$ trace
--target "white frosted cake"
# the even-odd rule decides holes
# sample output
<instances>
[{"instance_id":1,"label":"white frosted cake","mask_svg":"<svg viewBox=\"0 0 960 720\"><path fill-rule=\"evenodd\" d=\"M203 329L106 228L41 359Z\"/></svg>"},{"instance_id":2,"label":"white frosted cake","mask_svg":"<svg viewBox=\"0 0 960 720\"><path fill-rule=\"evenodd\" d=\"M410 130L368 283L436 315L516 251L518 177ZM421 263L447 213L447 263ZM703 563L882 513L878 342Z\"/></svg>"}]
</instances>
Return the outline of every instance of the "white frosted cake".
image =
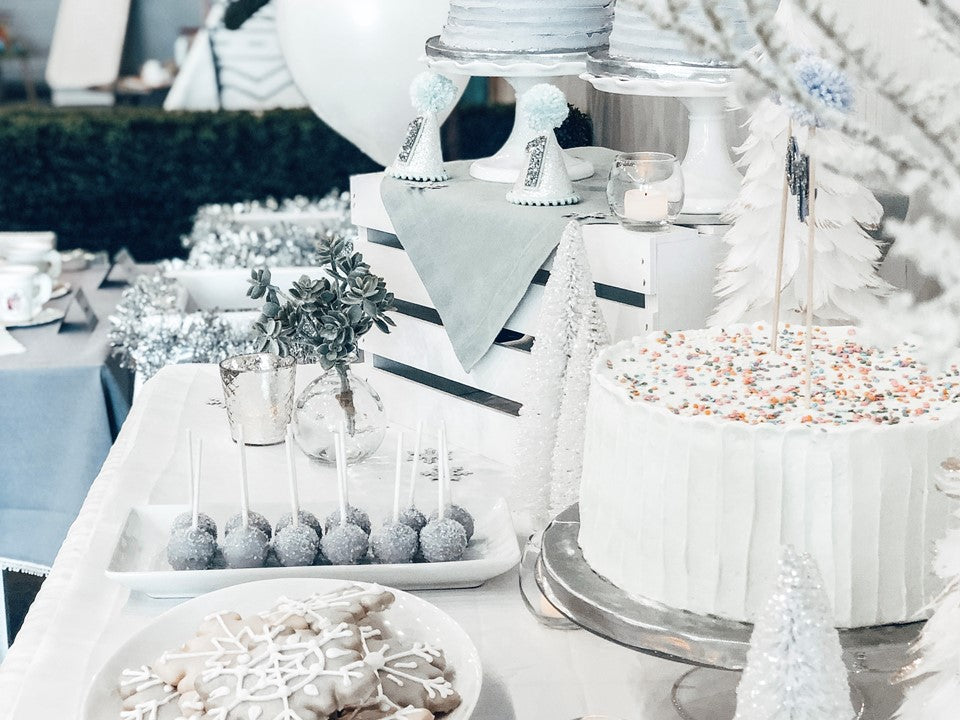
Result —
<instances>
[{"instance_id":1,"label":"white frosted cake","mask_svg":"<svg viewBox=\"0 0 960 720\"><path fill-rule=\"evenodd\" d=\"M813 400L808 407L803 388L803 327L781 328L780 355L769 352L769 333L761 326L656 334L619 343L604 351L593 369L587 416L580 508L580 544L587 562L601 575L628 592L676 608L750 622L771 590L782 543L812 554L819 566L840 627L855 627L913 620L941 587L931 570L935 543L945 531L952 502L935 489L934 472L940 461L955 453L960 432L960 374L956 368L934 376L913 358L911 345L881 352L860 345L853 327L815 330Z\"/></svg>"},{"instance_id":2,"label":"white frosted cake","mask_svg":"<svg viewBox=\"0 0 960 720\"><path fill-rule=\"evenodd\" d=\"M500 52L579 52L605 45L611 29L613 0L451 0L448 21L440 34L441 43L449 47L475 51Z\"/></svg>"},{"instance_id":3,"label":"white frosted cake","mask_svg":"<svg viewBox=\"0 0 960 720\"><path fill-rule=\"evenodd\" d=\"M651 8L661 15L667 16L667 0L617 0L614 21L609 43L610 56L652 63L683 63L699 65L717 64L705 50L693 50L686 40L676 33L662 29L643 8ZM748 50L756 41L742 0L716 0L714 7L733 35L740 52ZM707 37L716 37L713 27L698 3L694 3L681 13L681 20L684 25ZM775 8L778 0L767 0Z\"/></svg>"}]
</instances>

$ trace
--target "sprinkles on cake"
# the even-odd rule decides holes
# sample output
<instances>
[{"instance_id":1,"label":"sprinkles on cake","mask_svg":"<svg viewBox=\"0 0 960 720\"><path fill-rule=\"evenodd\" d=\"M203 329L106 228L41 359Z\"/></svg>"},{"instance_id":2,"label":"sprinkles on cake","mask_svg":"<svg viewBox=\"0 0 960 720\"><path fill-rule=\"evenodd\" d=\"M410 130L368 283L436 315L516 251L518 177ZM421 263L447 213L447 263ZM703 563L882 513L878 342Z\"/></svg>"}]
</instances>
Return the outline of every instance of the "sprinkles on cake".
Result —
<instances>
[{"instance_id":1,"label":"sprinkles on cake","mask_svg":"<svg viewBox=\"0 0 960 720\"><path fill-rule=\"evenodd\" d=\"M916 347L905 343L884 352L859 343L855 327L814 328L813 345L813 396L809 407L804 397L804 326L781 326L778 353L771 353L768 328L764 324L684 332L658 332L623 348L619 357L610 357L605 364L632 401L654 403L678 415L713 417L751 424L847 425L853 423L894 424L920 418L937 419L937 413L960 400L960 372L956 366L936 377L915 359Z\"/></svg>"}]
</instances>

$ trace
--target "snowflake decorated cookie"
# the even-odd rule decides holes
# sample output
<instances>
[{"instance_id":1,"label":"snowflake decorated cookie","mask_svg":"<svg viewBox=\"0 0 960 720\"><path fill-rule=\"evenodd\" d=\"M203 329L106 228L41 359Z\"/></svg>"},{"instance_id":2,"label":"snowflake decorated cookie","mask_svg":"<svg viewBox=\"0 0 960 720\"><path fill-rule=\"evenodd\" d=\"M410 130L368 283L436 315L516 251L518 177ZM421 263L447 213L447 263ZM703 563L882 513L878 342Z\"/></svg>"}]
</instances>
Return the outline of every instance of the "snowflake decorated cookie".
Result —
<instances>
[{"instance_id":1,"label":"snowflake decorated cookie","mask_svg":"<svg viewBox=\"0 0 960 720\"><path fill-rule=\"evenodd\" d=\"M281 597L272 609L259 616L272 625L281 625L294 630L308 628L318 632L327 627L341 623L358 623L370 613L386 610L395 600L393 594L377 586L348 585L327 593L317 593L303 600L297 600Z\"/></svg>"},{"instance_id":2,"label":"snowflake decorated cookie","mask_svg":"<svg viewBox=\"0 0 960 720\"><path fill-rule=\"evenodd\" d=\"M175 687L165 682L146 665L139 668L123 670L119 684L122 703L121 720L175 720L183 715L178 704L180 696Z\"/></svg>"}]
</instances>

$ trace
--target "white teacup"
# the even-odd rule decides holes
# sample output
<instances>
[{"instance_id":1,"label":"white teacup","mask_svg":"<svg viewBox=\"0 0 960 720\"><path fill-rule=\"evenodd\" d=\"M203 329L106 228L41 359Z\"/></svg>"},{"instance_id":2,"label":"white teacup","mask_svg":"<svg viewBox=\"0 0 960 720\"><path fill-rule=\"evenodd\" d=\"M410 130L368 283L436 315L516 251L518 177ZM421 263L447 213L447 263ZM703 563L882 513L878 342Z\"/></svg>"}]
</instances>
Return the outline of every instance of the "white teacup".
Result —
<instances>
[{"instance_id":1,"label":"white teacup","mask_svg":"<svg viewBox=\"0 0 960 720\"><path fill-rule=\"evenodd\" d=\"M23 322L28 321L38 314L50 298L52 290L52 281L49 275L41 272L33 265L0 265L0 323Z\"/></svg>"},{"instance_id":2,"label":"white teacup","mask_svg":"<svg viewBox=\"0 0 960 720\"><path fill-rule=\"evenodd\" d=\"M41 272L45 273L55 280L60 276L62 268L62 259L56 249L56 235L52 232L18 232L0 234L0 255L10 263L33 265Z\"/></svg>"}]
</instances>

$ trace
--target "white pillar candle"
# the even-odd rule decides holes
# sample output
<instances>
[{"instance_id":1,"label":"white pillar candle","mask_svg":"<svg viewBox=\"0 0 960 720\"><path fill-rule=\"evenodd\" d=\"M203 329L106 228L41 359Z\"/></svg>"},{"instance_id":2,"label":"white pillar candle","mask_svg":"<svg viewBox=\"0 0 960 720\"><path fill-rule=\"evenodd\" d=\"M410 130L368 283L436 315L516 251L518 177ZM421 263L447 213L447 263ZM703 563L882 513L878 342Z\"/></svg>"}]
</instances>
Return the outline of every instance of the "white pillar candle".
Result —
<instances>
[{"instance_id":1,"label":"white pillar candle","mask_svg":"<svg viewBox=\"0 0 960 720\"><path fill-rule=\"evenodd\" d=\"M657 223L666 220L668 216L668 199L666 193L651 188L635 188L625 191L623 216L631 221Z\"/></svg>"}]
</instances>

